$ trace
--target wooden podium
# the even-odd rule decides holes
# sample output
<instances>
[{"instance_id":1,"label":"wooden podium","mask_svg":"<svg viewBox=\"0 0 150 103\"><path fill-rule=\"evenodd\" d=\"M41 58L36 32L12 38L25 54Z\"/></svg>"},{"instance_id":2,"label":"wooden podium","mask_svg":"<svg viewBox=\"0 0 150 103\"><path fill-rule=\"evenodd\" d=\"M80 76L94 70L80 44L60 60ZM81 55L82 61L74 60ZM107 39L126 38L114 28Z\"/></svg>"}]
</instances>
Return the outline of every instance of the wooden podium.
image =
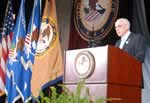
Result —
<instances>
[{"instance_id":1,"label":"wooden podium","mask_svg":"<svg viewBox=\"0 0 150 103\"><path fill-rule=\"evenodd\" d=\"M75 91L76 89L77 83L83 79L85 79L85 83L86 87L88 87L90 91L90 95L91 95L93 99L95 99L99 97L112 98L119 98L123 100L119 101L113 101L110 103L141 103L141 89L142 71L142 67L141 63L127 53L123 51L118 48L111 46L102 46L104 47L87 48L83 49L71 50L66 51L65 58L65 67L64 78L63 82L71 91Z\"/></svg>"}]
</instances>

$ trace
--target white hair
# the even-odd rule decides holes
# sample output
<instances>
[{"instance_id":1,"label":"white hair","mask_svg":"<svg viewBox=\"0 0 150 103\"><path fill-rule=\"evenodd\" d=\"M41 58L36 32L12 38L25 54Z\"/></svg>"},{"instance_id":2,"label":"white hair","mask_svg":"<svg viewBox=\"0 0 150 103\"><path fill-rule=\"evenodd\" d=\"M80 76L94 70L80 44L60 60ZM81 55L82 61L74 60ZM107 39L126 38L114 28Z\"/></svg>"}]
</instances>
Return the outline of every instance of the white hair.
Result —
<instances>
[{"instance_id":1,"label":"white hair","mask_svg":"<svg viewBox=\"0 0 150 103\"><path fill-rule=\"evenodd\" d=\"M120 18L118 19L117 19L116 23L121 22L125 23L128 27L129 30L130 28L130 23L128 19L124 18Z\"/></svg>"}]
</instances>

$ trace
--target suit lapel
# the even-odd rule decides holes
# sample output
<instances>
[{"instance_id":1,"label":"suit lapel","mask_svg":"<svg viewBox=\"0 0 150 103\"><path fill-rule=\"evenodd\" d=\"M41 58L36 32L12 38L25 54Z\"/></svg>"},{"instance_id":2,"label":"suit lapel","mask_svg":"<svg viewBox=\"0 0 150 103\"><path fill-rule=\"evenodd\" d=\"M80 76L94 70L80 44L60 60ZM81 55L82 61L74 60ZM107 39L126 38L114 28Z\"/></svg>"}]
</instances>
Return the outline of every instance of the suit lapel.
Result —
<instances>
[{"instance_id":1,"label":"suit lapel","mask_svg":"<svg viewBox=\"0 0 150 103\"><path fill-rule=\"evenodd\" d=\"M128 47L131 41L133 35L132 34L131 32L128 38L125 42L124 47L123 45L123 50L124 50L128 49Z\"/></svg>"},{"instance_id":2,"label":"suit lapel","mask_svg":"<svg viewBox=\"0 0 150 103\"><path fill-rule=\"evenodd\" d=\"M119 48L119 47L121 40L118 40L116 44L114 45Z\"/></svg>"}]
</instances>

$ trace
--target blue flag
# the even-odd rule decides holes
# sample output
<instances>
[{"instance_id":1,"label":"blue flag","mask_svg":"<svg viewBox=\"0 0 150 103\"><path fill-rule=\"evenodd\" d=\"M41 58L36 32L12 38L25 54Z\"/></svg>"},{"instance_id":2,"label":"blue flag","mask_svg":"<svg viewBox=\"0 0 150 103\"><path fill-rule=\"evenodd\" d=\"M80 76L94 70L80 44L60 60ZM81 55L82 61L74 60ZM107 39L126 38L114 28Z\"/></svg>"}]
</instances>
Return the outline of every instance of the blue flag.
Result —
<instances>
[{"instance_id":1,"label":"blue flag","mask_svg":"<svg viewBox=\"0 0 150 103\"><path fill-rule=\"evenodd\" d=\"M33 8L32 15L31 15L28 27L27 35L25 41L24 52L26 56L24 56L28 58L28 60L30 60L33 65L34 61L34 57L36 52L37 43L39 35L41 20L41 0L35 0Z\"/></svg>"},{"instance_id":2,"label":"blue flag","mask_svg":"<svg viewBox=\"0 0 150 103\"><path fill-rule=\"evenodd\" d=\"M16 22L15 27L13 31L14 31L14 34L12 39L12 43L10 48L8 62L7 62L6 79L6 86L7 102L9 103L13 103L18 100L19 96L20 97L19 93L18 86L22 77L21 75L22 67L20 60L22 53L24 41L26 34L26 29L25 12L25 0L21 0L21 4L19 10L19 11Z\"/></svg>"},{"instance_id":3,"label":"blue flag","mask_svg":"<svg viewBox=\"0 0 150 103\"><path fill-rule=\"evenodd\" d=\"M21 57L22 68L23 68L21 72L22 76L21 81L19 87L20 93L22 98L24 102L25 103L27 103L29 99L30 101L31 95L31 83L32 69L32 65L34 62L34 57L36 52L36 48L39 35L39 32L41 20L41 0L35 0L34 3L32 14L30 18L29 24L28 27L27 36L26 34L25 42L23 50L23 55Z\"/></svg>"}]
</instances>

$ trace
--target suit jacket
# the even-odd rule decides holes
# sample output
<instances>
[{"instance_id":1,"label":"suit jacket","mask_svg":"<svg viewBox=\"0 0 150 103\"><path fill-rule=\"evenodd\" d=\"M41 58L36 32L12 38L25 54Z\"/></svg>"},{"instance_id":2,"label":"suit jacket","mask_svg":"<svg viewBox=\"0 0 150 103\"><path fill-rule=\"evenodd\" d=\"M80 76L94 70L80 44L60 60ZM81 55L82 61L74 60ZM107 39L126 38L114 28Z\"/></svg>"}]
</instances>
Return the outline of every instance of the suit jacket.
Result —
<instances>
[{"instance_id":1,"label":"suit jacket","mask_svg":"<svg viewBox=\"0 0 150 103\"><path fill-rule=\"evenodd\" d=\"M145 55L146 43L146 38L145 40L144 36L140 35L141 34L131 33L125 43L123 47L123 50L127 52L131 55L133 56L141 62L144 62ZM115 46L119 47L121 40L121 39L117 41L115 45Z\"/></svg>"},{"instance_id":2,"label":"suit jacket","mask_svg":"<svg viewBox=\"0 0 150 103\"><path fill-rule=\"evenodd\" d=\"M144 62L145 57L146 45L146 41L145 37L139 34L133 33L131 33L123 46L123 50L127 52L131 55L133 56L142 63ZM115 45L115 46L119 47L121 40L121 39L117 41ZM141 84L142 88L144 88L143 75L142 78L142 86Z\"/></svg>"}]
</instances>

